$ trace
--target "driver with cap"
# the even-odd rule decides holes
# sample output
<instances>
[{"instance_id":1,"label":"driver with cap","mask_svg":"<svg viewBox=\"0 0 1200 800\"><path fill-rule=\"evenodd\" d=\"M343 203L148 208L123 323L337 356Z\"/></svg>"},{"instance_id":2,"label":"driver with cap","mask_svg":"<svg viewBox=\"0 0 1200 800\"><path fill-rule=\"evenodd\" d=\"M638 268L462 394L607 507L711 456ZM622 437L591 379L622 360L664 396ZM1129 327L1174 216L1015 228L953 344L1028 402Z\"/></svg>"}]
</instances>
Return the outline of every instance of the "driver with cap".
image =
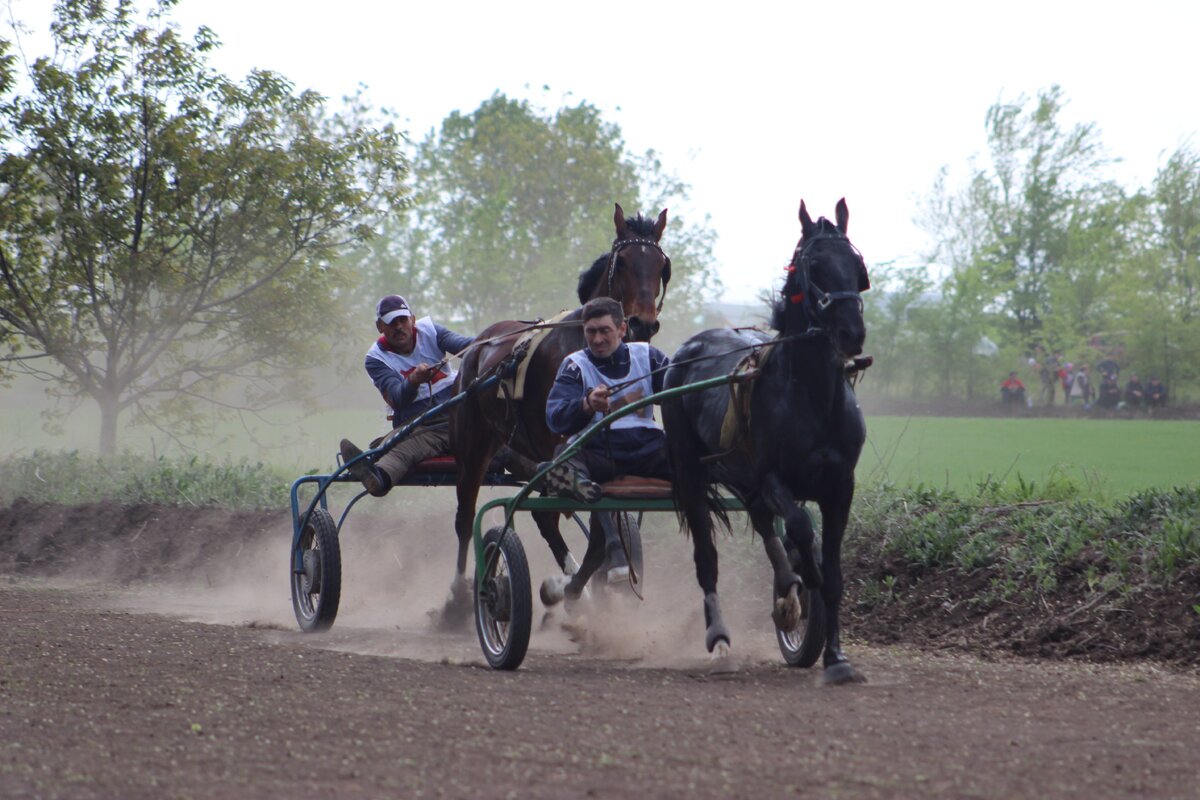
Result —
<instances>
[{"instance_id":1,"label":"driver with cap","mask_svg":"<svg viewBox=\"0 0 1200 800\"><path fill-rule=\"evenodd\" d=\"M398 295L388 295L379 300L376 307L376 327L381 335L366 354L365 368L387 405L387 414L394 430L451 397L456 373L449 364L450 356L463 352L474 339L455 333L426 317L415 319L405 299ZM351 466L350 471L373 496L383 496L417 463L427 458L449 454L449 420L440 416L428 420L380 457L374 466L363 460ZM339 445L344 464L361 455L362 450L344 438Z\"/></svg>"}]
</instances>

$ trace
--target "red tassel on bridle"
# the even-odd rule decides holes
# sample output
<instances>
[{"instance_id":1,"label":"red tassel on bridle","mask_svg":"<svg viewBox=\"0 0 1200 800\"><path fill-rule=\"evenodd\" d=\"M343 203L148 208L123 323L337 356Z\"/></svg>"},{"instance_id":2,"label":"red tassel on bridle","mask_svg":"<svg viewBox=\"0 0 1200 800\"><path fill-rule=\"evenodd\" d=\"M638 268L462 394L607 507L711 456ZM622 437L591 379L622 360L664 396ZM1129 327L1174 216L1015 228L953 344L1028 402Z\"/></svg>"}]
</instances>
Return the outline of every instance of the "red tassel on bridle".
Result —
<instances>
[{"instance_id":1,"label":"red tassel on bridle","mask_svg":"<svg viewBox=\"0 0 1200 800\"><path fill-rule=\"evenodd\" d=\"M794 304L800 303L804 301L804 293L800 292L789 297L790 302ZM794 263L789 263L785 268L786 273L794 273L797 268ZM786 290L780 293L786 295Z\"/></svg>"}]
</instances>

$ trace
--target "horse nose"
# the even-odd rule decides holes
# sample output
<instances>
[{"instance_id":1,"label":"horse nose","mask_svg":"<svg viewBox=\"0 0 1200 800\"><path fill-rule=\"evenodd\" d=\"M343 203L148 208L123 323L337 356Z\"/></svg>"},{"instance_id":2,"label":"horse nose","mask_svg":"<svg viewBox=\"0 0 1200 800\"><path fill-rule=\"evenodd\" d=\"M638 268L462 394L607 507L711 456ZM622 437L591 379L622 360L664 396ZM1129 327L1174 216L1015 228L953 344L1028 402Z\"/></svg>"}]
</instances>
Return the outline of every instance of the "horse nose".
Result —
<instances>
[{"instance_id":1,"label":"horse nose","mask_svg":"<svg viewBox=\"0 0 1200 800\"><path fill-rule=\"evenodd\" d=\"M852 357L859 355L863 352L866 330L861 327L856 329L843 331L843 336L841 337L840 348L844 355Z\"/></svg>"},{"instance_id":2,"label":"horse nose","mask_svg":"<svg viewBox=\"0 0 1200 800\"><path fill-rule=\"evenodd\" d=\"M660 323L656 320L648 323L640 317L636 316L631 316L628 321L631 337L634 341L649 341L652 336L659 331Z\"/></svg>"}]
</instances>

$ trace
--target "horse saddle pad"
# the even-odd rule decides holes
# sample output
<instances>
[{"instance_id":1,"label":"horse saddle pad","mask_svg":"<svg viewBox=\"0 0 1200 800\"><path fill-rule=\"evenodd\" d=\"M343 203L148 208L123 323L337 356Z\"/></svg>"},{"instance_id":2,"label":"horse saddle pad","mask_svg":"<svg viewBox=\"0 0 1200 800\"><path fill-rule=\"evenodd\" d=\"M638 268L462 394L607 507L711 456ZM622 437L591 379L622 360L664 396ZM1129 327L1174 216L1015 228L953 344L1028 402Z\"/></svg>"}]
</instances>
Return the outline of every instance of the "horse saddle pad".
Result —
<instances>
[{"instance_id":1,"label":"horse saddle pad","mask_svg":"<svg viewBox=\"0 0 1200 800\"><path fill-rule=\"evenodd\" d=\"M519 363L515 374L513 378L501 381L497 391L498 395L503 399L510 398L514 400L519 400L523 398L523 392L528 368L535 350L554 327L549 325L543 327L537 327L525 332L517 339L512 348L514 353L524 346L526 351L524 356ZM544 322L549 323L557 323L563 321L573 310L564 310Z\"/></svg>"},{"instance_id":2,"label":"horse saddle pad","mask_svg":"<svg viewBox=\"0 0 1200 800\"><path fill-rule=\"evenodd\" d=\"M720 454L728 454L739 447L749 452L750 446L749 437L750 407L755 379L765 364L773 348L765 348L753 350L736 365L733 371L742 378L729 383L729 397L722 423L719 442Z\"/></svg>"}]
</instances>

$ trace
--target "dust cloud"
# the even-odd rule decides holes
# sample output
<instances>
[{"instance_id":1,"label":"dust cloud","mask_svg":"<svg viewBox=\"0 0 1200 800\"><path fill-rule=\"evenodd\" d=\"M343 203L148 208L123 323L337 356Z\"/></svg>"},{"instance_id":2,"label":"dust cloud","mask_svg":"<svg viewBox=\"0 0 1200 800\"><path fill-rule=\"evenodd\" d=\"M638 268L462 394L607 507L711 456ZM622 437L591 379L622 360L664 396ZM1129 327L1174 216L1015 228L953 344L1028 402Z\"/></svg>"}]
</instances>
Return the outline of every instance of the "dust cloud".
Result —
<instances>
[{"instance_id":1,"label":"dust cloud","mask_svg":"<svg viewBox=\"0 0 1200 800\"><path fill-rule=\"evenodd\" d=\"M445 633L437 624L454 570L456 543L452 530L453 492L447 489L407 489L381 501L363 500L351 513L339 537L343 562L341 603L334 627L324 634L301 634L292 612L289 584L290 524L284 514L279 524L262 530L238 532L239 542L184 570L168 570L169 578L123 588L110 596L113 605L124 610L165 614L203 623L268 629L272 641L388 657L461 664L484 664L471 619L460 629ZM607 588L594 581L587 597L567 606L545 610L536 594L542 580L558 571L531 518L521 513L515 523L529 561L534 599L534 625L529 654L577 654L584 658L617 662L629 667L704 668L707 663L701 593L695 579L690 540L679 531L672 514L647 515L642 525L646 565L638 599L628 587ZM720 540L723 611L733 638L733 656L741 664L780 661L770 617L770 583L761 544L738 524L733 535ZM581 560L586 541L575 523L564 519L562 528L573 553ZM488 524L502 524L499 511ZM468 555L468 572L473 568L473 554Z\"/></svg>"}]
</instances>

